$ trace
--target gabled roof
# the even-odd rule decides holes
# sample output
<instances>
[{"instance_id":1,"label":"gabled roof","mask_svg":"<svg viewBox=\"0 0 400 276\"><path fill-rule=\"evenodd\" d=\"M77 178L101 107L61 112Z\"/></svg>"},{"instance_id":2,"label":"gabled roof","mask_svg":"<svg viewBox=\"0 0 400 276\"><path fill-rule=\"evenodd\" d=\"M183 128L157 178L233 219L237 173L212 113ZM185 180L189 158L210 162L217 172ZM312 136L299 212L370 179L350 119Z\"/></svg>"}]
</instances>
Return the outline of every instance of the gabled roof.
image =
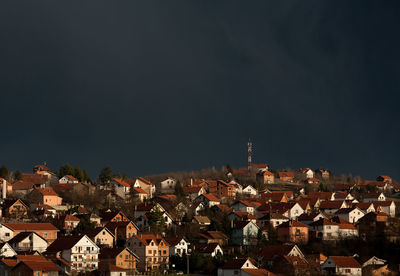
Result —
<instances>
[{"instance_id":1,"label":"gabled roof","mask_svg":"<svg viewBox=\"0 0 400 276\"><path fill-rule=\"evenodd\" d=\"M133 187L133 191L138 194L148 194L146 191L139 187Z\"/></svg>"},{"instance_id":2,"label":"gabled roof","mask_svg":"<svg viewBox=\"0 0 400 276\"><path fill-rule=\"evenodd\" d=\"M258 226L250 221L234 221L233 229L242 229L247 226L247 225L251 223L253 224L258 228L259 228Z\"/></svg>"},{"instance_id":3,"label":"gabled roof","mask_svg":"<svg viewBox=\"0 0 400 276\"><path fill-rule=\"evenodd\" d=\"M39 235L34 232L21 232L15 236L10 240L7 242L11 245L12 244L16 244L22 241L28 237L32 235L36 235L37 236L43 240L47 242L46 240Z\"/></svg>"},{"instance_id":4,"label":"gabled roof","mask_svg":"<svg viewBox=\"0 0 400 276\"><path fill-rule=\"evenodd\" d=\"M61 236L59 237L52 243L50 245L47 249L46 252L57 252L70 249L82 239L85 237L91 241L92 241L94 246L97 246L90 238L85 235L81 235L79 236Z\"/></svg>"},{"instance_id":5,"label":"gabled roof","mask_svg":"<svg viewBox=\"0 0 400 276\"><path fill-rule=\"evenodd\" d=\"M177 236L175 237L166 237L164 238L167 242L169 245L170 246L175 246L183 240L186 242L189 242L184 238L186 237L181 236Z\"/></svg>"},{"instance_id":6,"label":"gabled roof","mask_svg":"<svg viewBox=\"0 0 400 276\"><path fill-rule=\"evenodd\" d=\"M197 193L195 194L199 193L202 188L201 186L185 186L184 188L183 186L184 193L188 194L195 193Z\"/></svg>"},{"instance_id":7,"label":"gabled roof","mask_svg":"<svg viewBox=\"0 0 400 276\"><path fill-rule=\"evenodd\" d=\"M381 207L388 207L393 204L393 201L373 201L374 207L377 208L378 206Z\"/></svg>"},{"instance_id":8,"label":"gabled roof","mask_svg":"<svg viewBox=\"0 0 400 276\"><path fill-rule=\"evenodd\" d=\"M37 191L44 196L58 196L58 194L51 188L37 188L34 190L38 190Z\"/></svg>"},{"instance_id":9,"label":"gabled roof","mask_svg":"<svg viewBox=\"0 0 400 276\"><path fill-rule=\"evenodd\" d=\"M250 261L254 266L255 264L254 260L253 260L249 258L233 258L235 259L230 259L226 262L222 268L223 269L241 269L247 261Z\"/></svg>"},{"instance_id":10,"label":"gabled roof","mask_svg":"<svg viewBox=\"0 0 400 276\"><path fill-rule=\"evenodd\" d=\"M151 241L155 242L156 245L159 245L161 241L164 241L165 245L168 246L169 246L168 242L161 236L157 234L156 235L150 234L139 234L135 236L138 240L139 240L145 245L149 245Z\"/></svg>"},{"instance_id":11,"label":"gabled roof","mask_svg":"<svg viewBox=\"0 0 400 276\"><path fill-rule=\"evenodd\" d=\"M113 238L115 238L114 234L106 227L97 227L93 229L89 229L83 233L93 240L97 235L103 231L107 231Z\"/></svg>"},{"instance_id":12,"label":"gabled roof","mask_svg":"<svg viewBox=\"0 0 400 276\"><path fill-rule=\"evenodd\" d=\"M294 172L278 172L278 174L279 178L283 178L284 177L289 178L293 178L294 176Z\"/></svg>"},{"instance_id":13,"label":"gabled roof","mask_svg":"<svg viewBox=\"0 0 400 276\"><path fill-rule=\"evenodd\" d=\"M120 185L124 187L130 187L130 184L128 183L124 180L120 178L114 178L112 179Z\"/></svg>"},{"instance_id":14,"label":"gabled roof","mask_svg":"<svg viewBox=\"0 0 400 276\"><path fill-rule=\"evenodd\" d=\"M338 267L347 268L361 268L361 265L353 258L355 257L347 256L330 256L329 258L333 260L336 264Z\"/></svg>"},{"instance_id":15,"label":"gabled roof","mask_svg":"<svg viewBox=\"0 0 400 276\"><path fill-rule=\"evenodd\" d=\"M378 193L380 192L376 193L367 193L364 195L364 199L368 198L369 199L378 199L379 197L382 193Z\"/></svg>"},{"instance_id":16,"label":"gabled roof","mask_svg":"<svg viewBox=\"0 0 400 276\"><path fill-rule=\"evenodd\" d=\"M218 243L210 243L206 244L197 244L196 247L197 247L196 250L198 250L200 253L207 254L213 253L217 247L220 247Z\"/></svg>"},{"instance_id":17,"label":"gabled roof","mask_svg":"<svg viewBox=\"0 0 400 276\"><path fill-rule=\"evenodd\" d=\"M18 202L25 206L27 209L28 207L28 206L23 200L19 199L5 199L1 205L2 208L5 209L6 209L10 207L13 205Z\"/></svg>"},{"instance_id":18,"label":"gabled roof","mask_svg":"<svg viewBox=\"0 0 400 276\"><path fill-rule=\"evenodd\" d=\"M307 196L310 198L314 198L316 197L320 199L329 200L332 198L332 194L334 193L331 192L310 192Z\"/></svg>"},{"instance_id":19,"label":"gabled roof","mask_svg":"<svg viewBox=\"0 0 400 276\"><path fill-rule=\"evenodd\" d=\"M283 256L287 255L292 251L294 247L298 247L296 245L292 244L285 244L283 245L270 245L263 247L260 253L258 254L265 260L271 260L276 256Z\"/></svg>"},{"instance_id":20,"label":"gabled roof","mask_svg":"<svg viewBox=\"0 0 400 276\"><path fill-rule=\"evenodd\" d=\"M199 195L205 197L207 200L212 201L220 202L220 201L215 195L211 194L201 194L203 195Z\"/></svg>"},{"instance_id":21,"label":"gabled roof","mask_svg":"<svg viewBox=\"0 0 400 276\"><path fill-rule=\"evenodd\" d=\"M35 185L43 184L47 182L48 179L47 176L39 174L28 174L22 173L22 181L31 182Z\"/></svg>"},{"instance_id":22,"label":"gabled roof","mask_svg":"<svg viewBox=\"0 0 400 276\"><path fill-rule=\"evenodd\" d=\"M233 209L228 206L224 204L216 204L218 205L214 205L212 208L212 209L216 209L222 212L226 213L230 213L232 210Z\"/></svg>"},{"instance_id":23,"label":"gabled roof","mask_svg":"<svg viewBox=\"0 0 400 276\"><path fill-rule=\"evenodd\" d=\"M27 261L22 261L17 264L12 270L12 271L16 269L20 266L24 264L25 265L30 269L33 271L40 271L44 272L55 271L61 271L61 270L56 264L52 262L47 260L45 261L31 261L25 260Z\"/></svg>"},{"instance_id":24,"label":"gabled roof","mask_svg":"<svg viewBox=\"0 0 400 276\"><path fill-rule=\"evenodd\" d=\"M14 191L19 190L28 190L33 189L34 185L35 185L34 183L29 181L20 180L15 182L12 185L12 187Z\"/></svg>"},{"instance_id":25,"label":"gabled roof","mask_svg":"<svg viewBox=\"0 0 400 276\"><path fill-rule=\"evenodd\" d=\"M154 185L151 181L142 177L138 177L137 179L147 184L148 185Z\"/></svg>"},{"instance_id":26,"label":"gabled roof","mask_svg":"<svg viewBox=\"0 0 400 276\"><path fill-rule=\"evenodd\" d=\"M33 168L34 171L38 171L36 170L43 171L50 171L50 170L47 166L39 164L40 165L35 165Z\"/></svg>"},{"instance_id":27,"label":"gabled roof","mask_svg":"<svg viewBox=\"0 0 400 276\"><path fill-rule=\"evenodd\" d=\"M300 215L297 219L300 221L313 221L317 216L321 215L321 213L315 212L313 213L309 213L311 214L304 213ZM323 214L322 215L325 217Z\"/></svg>"},{"instance_id":28,"label":"gabled roof","mask_svg":"<svg viewBox=\"0 0 400 276\"><path fill-rule=\"evenodd\" d=\"M118 228L125 228L130 224L132 224L138 231L138 228L136 224L131 221L123 221L113 222L111 221L104 226L111 231L113 231Z\"/></svg>"},{"instance_id":29,"label":"gabled roof","mask_svg":"<svg viewBox=\"0 0 400 276\"><path fill-rule=\"evenodd\" d=\"M242 270L246 272L248 274L252 276L264 276L266 275L271 276L275 276L278 274L275 274L265 269L256 268L256 269L243 268Z\"/></svg>"},{"instance_id":30,"label":"gabled roof","mask_svg":"<svg viewBox=\"0 0 400 276\"><path fill-rule=\"evenodd\" d=\"M115 258L122 252L126 250L127 251L137 259L138 259L138 256L127 247L115 247L113 248L103 248L100 250L99 259L104 259Z\"/></svg>"},{"instance_id":31,"label":"gabled roof","mask_svg":"<svg viewBox=\"0 0 400 276\"><path fill-rule=\"evenodd\" d=\"M71 175L65 175L62 177L66 177L73 181L78 181L78 179Z\"/></svg>"},{"instance_id":32,"label":"gabled roof","mask_svg":"<svg viewBox=\"0 0 400 276\"><path fill-rule=\"evenodd\" d=\"M53 225L54 224L48 223L3 223L1 224L12 230L17 231L58 231L60 230Z\"/></svg>"},{"instance_id":33,"label":"gabled roof","mask_svg":"<svg viewBox=\"0 0 400 276\"><path fill-rule=\"evenodd\" d=\"M297 227L308 228L308 226L307 225L302 223L298 221L292 220L293 221L288 221L284 222L277 226L277 228L282 228Z\"/></svg>"},{"instance_id":34,"label":"gabled roof","mask_svg":"<svg viewBox=\"0 0 400 276\"><path fill-rule=\"evenodd\" d=\"M333 200L335 201L322 201L319 207L321 209L340 209L344 202L339 200L340 201Z\"/></svg>"}]
</instances>

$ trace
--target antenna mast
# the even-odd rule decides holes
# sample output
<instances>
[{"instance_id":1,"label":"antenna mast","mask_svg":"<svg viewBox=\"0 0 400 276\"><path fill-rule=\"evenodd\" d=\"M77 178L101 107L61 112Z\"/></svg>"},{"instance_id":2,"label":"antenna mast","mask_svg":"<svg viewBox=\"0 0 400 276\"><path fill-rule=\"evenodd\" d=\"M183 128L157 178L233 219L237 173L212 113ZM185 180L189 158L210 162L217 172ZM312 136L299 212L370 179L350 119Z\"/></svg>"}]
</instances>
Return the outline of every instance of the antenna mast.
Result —
<instances>
[{"instance_id":1,"label":"antenna mast","mask_svg":"<svg viewBox=\"0 0 400 276\"><path fill-rule=\"evenodd\" d=\"M248 169L250 172L252 160L252 143L249 138L248 145Z\"/></svg>"}]
</instances>

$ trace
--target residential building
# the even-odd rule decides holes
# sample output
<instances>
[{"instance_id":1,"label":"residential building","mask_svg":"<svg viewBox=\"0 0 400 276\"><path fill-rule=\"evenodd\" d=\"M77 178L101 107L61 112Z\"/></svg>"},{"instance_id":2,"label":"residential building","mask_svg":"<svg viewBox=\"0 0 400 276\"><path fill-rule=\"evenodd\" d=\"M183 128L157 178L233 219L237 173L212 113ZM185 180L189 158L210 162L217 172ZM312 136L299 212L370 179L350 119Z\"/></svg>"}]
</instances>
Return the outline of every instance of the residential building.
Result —
<instances>
[{"instance_id":1,"label":"residential building","mask_svg":"<svg viewBox=\"0 0 400 276\"><path fill-rule=\"evenodd\" d=\"M185 254L187 254L189 247L190 243L188 241L185 237L178 236L176 237L168 237L164 238L169 245L169 256L178 256L182 257Z\"/></svg>"},{"instance_id":2,"label":"residential building","mask_svg":"<svg viewBox=\"0 0 400 276\"><path fill-rule=\"evenodd\" d=\"M307 243L309 238L308 227L308 226L300 222L293 220L292 221L288 221L280 224L277 228L278 240L285 242Z\"/></svg>"},{"instance_id":3,"label":"residential building","mask_svg":"<svg viewBox=\"0 0 400 276\"><path fill-rule=\"evenodd\" d=\"M342 275L361 276L362 274L362 270L361 265L353 258L355 257L347 256L330 256L321 266L322 271L324 274L328 274L330 275L334 274L338 275Z\"/></svg>"},{"instance_id":4,"label":"residential building","mask_svg":"<svg viewBox=\"0 0 400 276\"><path fill-rule=\"evenodd\" d=\"M250 245L255 245L257 242L257 240L259 228L256 224L250 221L234 221L233 224L232 235L231 233L232 244L237 245L247 246Z\"/></svg>"},{"instance_id":5,"label":"residential building","mask_svg":"<svg viewBox=\"0 0 400 276\"><path fill-rule=\"evenodd\" d=\"M113 248L104 248L100 249L99 260L102 264L103 263L114 265L118 268L120 268L129 271L133 272L132 271L136 270L136 263L138 259L138 256L128 248L126 247L117 247Z\"/></svg>"},{"instance_id":6,"label":"residential building","mask_svg":"<svg viewBox=\"0 0 400 276\"><path fill-rule=\"evenodd\" d=\"M8 241L12 238L18 234L22 232L34 232L36 233L45 239L50 243L57 239L57 234L60 230L50 223L1 223L0 232L0 239L4 241Z\"/></svg>"},{"instance_id":7,"label":"residential building","mask_svg":"<svg viewBox=\"0 0 400 276\"><path fill-rule=\"evenodd\" d=\"M45 239L34 232L21 232L15 236L10 240L8 242L12 248L16 251L37 251L41 253L45 251L48 247L48 243Z\"/></svg>"}]
</instances>

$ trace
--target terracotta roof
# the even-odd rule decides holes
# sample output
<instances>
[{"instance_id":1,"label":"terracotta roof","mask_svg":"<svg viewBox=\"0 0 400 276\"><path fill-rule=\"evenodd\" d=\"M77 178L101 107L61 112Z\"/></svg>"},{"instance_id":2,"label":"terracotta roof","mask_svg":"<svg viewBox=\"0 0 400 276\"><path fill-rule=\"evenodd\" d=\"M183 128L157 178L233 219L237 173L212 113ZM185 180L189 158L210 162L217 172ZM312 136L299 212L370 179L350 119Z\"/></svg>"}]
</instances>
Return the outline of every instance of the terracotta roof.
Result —
<instances>
[{"instance_id":1,"label":"terracotta roof","mask_svg":"<svg viewBox=\"0 0 400 276\"><path fill-rule=\"evenodd\" d=\"M28 174L22 173L22 180L27 182L31 182L36 185L42 184L46 183L47 179L47 176L39 174Z\"/></svg>"},{"instance_id":2,"label":"terracotta roof","mask_svg":"<svg viewBox=\"0 0 400 276\"><path fill-rule=\"evenodd\" d=\"M46 240L39 235L34 232L23 232L19 233L10 240L7 242L11 245L12 244L16 244L22 241L28 237L32 235L36 235L40 238L46 241Z\"/></svg>"},{"instance_id":3,"label":"terracotta roof","mask_svg":"<svg viewBox=\"0 0 400 276\"><path fill-rule=\"evenodd\" d=\"M72 215L68 214L66 216L65 214L64 221L75 221L80 222L80 219Z\"/></svg>"},{"instance_id":4,"label":"terracotta roof","mask_svg":"<svg viewBox=\"0 0 400 276\"><path fill-rule=\"evenodd\" d=\"M200 195L203 196L210 201L213 201L220 202L220 201L215 195L211 194L204 194Z\"/></svg>"},{"instance_id":5,"label":"terracotta roof","mask_svg":"<svg viewBox=\"0 0 400 276\"><path fill-rule=\"evenodd\" d=\"M264 173L263 171L263 175L274 176L274 174L273 173L269 171L265 171Z\"/></svg>"},{"instance_id":6,"label":"terracotta roof","mask_svg":"<svg viewBox=\"0 0 400 276\"><path fill-rule=\"evenodd\" d=\"M354 208L342 208L335 212L335 214L347 214L354 210L356 207Z\"/></svg>"},{"instance_id":7,"label":"terracotta roof","mask_svg":"<svg viewBox=\"0 0 400 276\"><path fill-rule=\"evenodd\" d=\"M379 193L366 193L364 196L364 200L365 198L372 199L378 199L378 197L382 194L378 192Z\"/></svg>"},{"instance_id":8,"label":"terracotta roof","mask_svg":"<svg viewBox=\"0 0 400 276\"><path fill-rule=\"evenodd\" d=\"M93 240L97 235L103 231L107 231L112 236L115 238L113 233L106 227L97 227L95 228L86 230L83 234L87 235L87 236Z\"/></svg>"},{"instance_id":9,"label":"terracotta roof","mask_svg":"<svg viewBox=\"0 0 400 276\"><path fill-rule=\"evenodd\" d=\"M133 191L136 193L141 194L146 194L147 196L148 193L146 191L139 187L133 187Z\"/></svg>"},{"instance_id":10,"label":"terracotta roof","mask_svg":"<svg viewBox=\"0 0 400 276\"><path fill-rule=\"evenodd\" d=\"M40 271L44 272L55 271L61 271L61 269L54 263L50 261L46 260L47 261L22 261L15 266L13 270L17 268L19 266L23 264L24 264L28 267L33 271Z\"/></svg>"},{"instance_id":11,"label":"terracotta roof","mask_svg":"<svg viewBox=\"0 0 400 276\"><path fill-rule=\"evenodd\" d=\"M156 235L150 234L139 234L135 236L138 239L144 244L147 245L149 245L151 241L154 241L157 245L162 241L164 241L167 246L169 245L167 241L159 235L157 233Z\"/></svg>"},{"instance_id":12,"label":"terracotta roof","mask_svg":"<svg viewBox=\"0 0 400 276\"><path fill-rule=\"evenodd\" d=\"M28 190L33 189L34 185L34 183L32 182L21 180L14 182L12 185L13 190Z\"/></svg>"},{"instance_id":13,"label":"terracotta roof","mask_svg":"<svg viewBox=\"0 0 400 276\"><path fill-rule=\"evenodd\" d=\"M137 255L130 250L129 248L125 247L114 247L112 248L103 248L100 250L99 259L104 259L115 258L121 253L126 250L127 251L137 259L138 259Z\"/></svg>"},{"instance_id":14,"label":"terracotta roof","mask_svg":"<svg viewBox=\"0 0 400 276\"><path fill-rule=\"evenodd\" d=\"M151 181L142 177L138 177L137 179L143 182L144 182L149 185L154 185Z\"/></svg>"},{"instance_id":15,"label":"terracotta roof","mask_svg":"<svg viewBox=\"0 0 400 276\"><path fill-rule=\"evenodd\" d=\"M246 169L234 169L233 171L232 169L232 174L235 175L245 175L249 174L249 171Z\"/></svg>"},{"instance_id":16,"label":"terracotta roof","mask_svg":"<svg viewBox=\"0 0 400 276\"><path fill-rule=\"evenodd\" d=\"M53 225L54 224L48 223L1 223L5 226L13 230L18 231L45 231L43 230L50 231L58 231L60 230Z\"/></svg>"},{"instance_id":17,"label":"terracotta roof","mask_svg":"<svg viewBox=\"0 0 400 276\"><path fill-rule=\"evenodd\" d=\"M355 207L357 207L362 210L366 210L372 206L370 205L374 205L373 204L372 202L359 202L361 203L357 203L356 202Z\"/></svg>"},{"instance_id":18,"label":"terracotta roof","mask_svg":"<svg viewBox=\"0 0 400 276\"><path fill-rule=\"evenodd\" d=\"M19 261L16 259L2 258L4 259L0 259L0 262L3 262L7 267L11 267L11 268L15 266L16 266Z\"/></svg>"},{"instance_id":19,"label":"terracotta roof","mask_svg":"<svg viewBox=\"0 0 400 276\"><path fill-rule=\"evenodd\" d=\"M119 221L117 222L110 222L105 225L105 227L111 231L113 231L118 228L125 228L130 224L132 224L137 230L138 228L135 223L134 223L131 221Z\"/></svg>"},{"instance_id":20,"label":"terracotta roof","mask_svg":"<svg viewBox=\"0 0 400 276\"><path fill-rule=\"evenodd\" d=\"M279 179L280 178L284 178L282 177L289 178L289 177L292 178L294 177L294 172L278 172Z\"/></svg>"},{"instance_id":21,"label":"terracotta roof","mask_svg":"<svg viewBox=\"0 0 400 276\"><path fill-rule=\"evenodd\" d=\"M336 200L337 199L345 199L349 194L345 192L335 192L334 196Z\"/></svg>"},{"instance_id":22,"label":"terracotta roof","mask_svg":"<svg viewBox=\"0 0 400 276\"><path fill-rule=\"evenodd\" d=\"M309 213L311 214L304 213L300 215L297 219L300 221L312 221L319 215L321 215L321 213L313 212L315 213Z\"/></svg>"},{"instance_id":23,"label":"terracotta roof","mask_svg":"<svg viewBox=\"0 0 400 276\"><path fill-rule=\"evenodd\" d=\"M331 192L310 192L307 196L311 198L314 197L316 197L320 199L330 200L331 198L333 193Z\"/></svg>"},{"instance_id":24,"label":"terracotta roof","mask_svg":"<svg viewBox=\"0 0 400 276\"><path fill-rule=\"evenodd\" d=\"M272 219L276 219L287 220L289 219L285 216L281 214L277 213L268 213L266 214L260 218L258 219L261 220L266 220L270 221Z\"/></svg>"},{"instance_id":25,"label":"terracotta roof","mask_svg":"<svg viewBox=\"0 0 400 276\"><path fill-rule=\"evenodd\" d=\"M217 204L219 205L215 205L211 208L216 209L217 209L222 212L226 213L230 213L232 210L233 209L228 206L224 204Z\"/></svg>"},{"instance_id":26,"label":"terracotta roof","mask_svg":"<svg viewBox=\"0 0 400 276\"><path fill-rule=\"evenodd\" d=\"M175 236L177 237L168 237L164 238L168 243L170 246L174 246L181 242L183 240L187 241L186 240L184 237L180 236Z\"/></svg>"},{"instance_id":27,"label":"terracotta roof","mask_svg":"<svg viewBox=\"0 0 400 276\"><path fill-rule=\"evenodd\" d=\"M361 265L353 258L355 257L347 256L332 256L328 257L330 258L335 262L338 267L347 268L361 268Z\"/></svg>"},{"instance_id":28,"label":"terracotta roof","mask_svg":"<svg viewBox=\"0 0 400 276\"><path fill-rule=\"evenodd\" d=\"M209 254L215 251L215 249L220 245L217 243L210 243L208 244L198 244L196 245L196 249L199 253L208 254Z\"/></svg>"},{"instance_id":29,"label":"terracotta roof","mask_svg":"<svg viewBox=\"0 0 400 276\"><path fill-rule=\"evenodd\" d=\"M124 179L118 178L113 178L113 180L122 186L126 187L130 187L130 184L123 180Z\"/></svg>"},{"instance_id":30,"label":"terracotta roof","mask_svg":"<svg viewBox=\"0 0 400 276\"><path fill-rule=\"evenodd\" d=\"M267 276L265 275L271 276L275 276L278 274L275 274L265 269L258 269L260 268L255 269L251 269L243 268L245 269L241 269L250 275L253 276Z\"/></svg>"},{"instance_id":31,"label":"terracotta roof","mask_svg":"<svg viewBox=\"0 0 400 276\"><path fill-rule=\"evenodd\" d=\"M49 252L56 252L65 250L70 249L84 237L82 236L59 236L54 242L50 244L46 251Z\"/></svg>"},{"instance_id":32,"label":"terracotta roof","mask_svg":"<svg viewBox=\"0 0 400 276\"><path fill-rule=\"evenodd\" d=\"M63 177L66 177L72 180L73 181L78 181L78 179L71 175L66 175Z\"/></svg>"},{"instance_id":33,"label":"terracotta roof","mask_svg":"<svg viewBox=\"0 0 400 276\"><path fill-rule=\"evenodd\" d=\"M185 186L187 187L183 187L184 193L188 194L195 193L197 193L195 194L199 193L202 188L201 186Z\"/></svg>"},{"instance_id":34,"label":"terracotta roof","mask_svg":"<svg viewBox=\"0 0 400 276\"><path fill-rule=\"evenodd\" d=\"M374 206L376 209L379 205L380 208L381 206L385 207L389 207L393 202L394 201L373 201Z\"/></svg>"},{"instance_id":35,"label":"terracotta roof","mask_svg":"<svg viewBox=\"0 0 400 276\"><path fill-rule=\"evenodd\" d=\"M322 201L319 207L321 209L340 209L343 204L343 201L339 201L333 200L335 201Z\"/></svg>"},{"instance_id":36,"label":"terracotta roof","mask_svg":"<svg viewBox=\"0 0 400 276\"><path fill-rule=\"evenodd\" d=\"M58 196L58 194L51 188L36 188L36 190L40 192L43 196Z\"/></svg>"},{"instance_id":37,"label":"terracotta roof","mask_svg":"<svg viewBox=\"0 0 400 276\"><path fill-rule=\"evenodd\" d=\"M44 165L35 165L33 168L34 171L40 170L43 171L47 171L51 170L46 166Z\"/></svg>"}]
</instances>

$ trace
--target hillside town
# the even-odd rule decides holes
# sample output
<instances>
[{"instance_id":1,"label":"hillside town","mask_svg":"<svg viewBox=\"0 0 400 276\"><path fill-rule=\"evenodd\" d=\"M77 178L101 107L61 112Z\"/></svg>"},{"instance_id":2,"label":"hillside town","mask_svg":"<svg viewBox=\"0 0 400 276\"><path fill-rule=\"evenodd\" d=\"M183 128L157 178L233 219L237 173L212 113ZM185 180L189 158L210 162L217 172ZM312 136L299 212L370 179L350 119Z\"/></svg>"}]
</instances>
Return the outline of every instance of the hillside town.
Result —
<instances>
[{"instance_id":1,"label":"hillside town","mask_svg":"<svg viewBox=\"0 0 400 276\"><path fill-rule=\"evenodd\" d=\"M308 168L276 170L265 164L249 164L247 168L233 169L229 164L218 170L214 168L193 172L130 178L113 172L109 167L104 168L96 180L91 180L86 170L66 165L54 170L43 164L35 165L30 172L9 171L4 165L1 169L0 240L0 275L31 275L40 276L67 275L159 275L164 274L217 275L221 276L238 275L398 275L400 263L400 226L399 211L400 185L388 175L378 175L372 180L349 176L338 176L328 169Z\"/></svg>"}]
</instances>

